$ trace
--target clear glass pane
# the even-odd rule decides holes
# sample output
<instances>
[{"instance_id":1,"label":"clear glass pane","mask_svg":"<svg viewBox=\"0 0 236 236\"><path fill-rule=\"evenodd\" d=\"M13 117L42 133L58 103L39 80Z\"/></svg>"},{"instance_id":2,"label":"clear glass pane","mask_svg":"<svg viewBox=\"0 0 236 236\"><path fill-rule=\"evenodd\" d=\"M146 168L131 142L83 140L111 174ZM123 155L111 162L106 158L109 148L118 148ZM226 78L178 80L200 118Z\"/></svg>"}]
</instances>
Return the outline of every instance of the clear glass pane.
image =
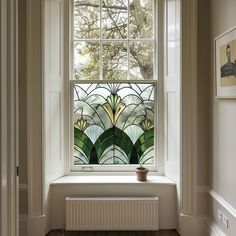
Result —
<instances>
[{"instance_id":1,"label":"clear glass pane","mask_svg":"<svg viewBox=\"0 0 236 236\"><path fill-rule=\"evenodd\" d=\"M98 0L75 0L74 3L74 35L75 39L95 39L99 38L100 19L100 15L99 10L100 9L99 5L100 1Z\"/></svg>"},{"instance_id":2,"label":"clear glass pane","mask_svg":"<svg viewBox=\"0 0 236 236\"><path fill-rule=\"evenodd\" d=\"M119 165L136 164L141 163L150 165L154 164L154 123L155 111L154 92L155 88L153 83L147 83L143 84L137 83L111 83L105 84L94 83L92 84L75 84L74 89L74 165L81 165L91 164L100 165Z\"/></svg>"},{"instance_id":3,"label":"clear glass pane","mask_svg":"<svg viewBox=\"0 0 236 236\"><path fill-rule=\"evenodd\" d=\"M136 39L139 38L144 38L148 39L153 38L153 28L154 22L153 24L154 12L154 0L130 0L130 38Z\"/></svg>"},{"instance_id":4,"label":"clear glass pane","mask_svg":"<svg viewBox=\"0 0 236 236\"><path fill-rule=\"evenodd\" d=\"M99 43L97 42L75 42L74 45L74 79L81 80L92 80L99 79Z\"/></svg>"},{"instance_id":5,"label":"clear glass pane","mask_svg":"<svg viewBox=\"0 0 236 236\"><path fill-rule=\"evenodd\" d=\"M114 43L106 42L108 43L103 43L103 79L108 80L122 80L127 78L127 43Z\"/></svg>"},{"instance_id":6,"label":"clear glass pane","mask_svg":"<svg viewBox=\"0 0 236 236\"><path fill-rule=\"evenodd\" d=\"M110 39L121 39L119 38L126 39L127 37L127 33L128 15L127 4L127 0L105 0L103 1L102 2L102 32L103 38Z\"/></svg>"},{"instance_id":7,"label":"clear glass pane","mask_svg":"<svg viewBox=\"0 0 236 236\"><path fill-rule=\"evenodd\" d=\"M149 42L132 42L130 46L130 79L137 79L152 80L153 78L153 43Z\"/></svg>"}]
</instances>

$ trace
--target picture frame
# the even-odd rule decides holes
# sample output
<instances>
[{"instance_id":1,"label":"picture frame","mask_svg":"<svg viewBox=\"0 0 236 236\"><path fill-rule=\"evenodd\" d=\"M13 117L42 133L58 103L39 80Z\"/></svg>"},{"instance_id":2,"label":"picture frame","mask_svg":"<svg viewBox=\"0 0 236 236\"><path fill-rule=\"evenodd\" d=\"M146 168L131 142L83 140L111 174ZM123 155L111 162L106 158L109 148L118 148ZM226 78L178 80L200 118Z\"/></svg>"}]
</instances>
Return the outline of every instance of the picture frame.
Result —
<instances>
[{"instance_id":1,"label":"picture frame","mask_svg":"<svg viewBox=\"0 0 236 236\"><path fill-rule=\"evenodd\" d=\"M215 95L217 98L232 99L236 99L236 26L215 38Z\"/></svg>"}]
</instances>

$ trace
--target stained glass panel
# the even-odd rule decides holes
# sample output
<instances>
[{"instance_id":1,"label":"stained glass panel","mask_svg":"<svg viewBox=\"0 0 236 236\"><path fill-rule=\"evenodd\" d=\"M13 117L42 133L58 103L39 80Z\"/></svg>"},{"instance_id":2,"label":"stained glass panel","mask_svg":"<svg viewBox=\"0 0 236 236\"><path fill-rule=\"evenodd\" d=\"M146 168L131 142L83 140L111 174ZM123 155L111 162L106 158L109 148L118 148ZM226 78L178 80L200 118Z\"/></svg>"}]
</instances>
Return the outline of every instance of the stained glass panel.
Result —
<instances>
[{"instance_id":1,"label":"stained glass panel","mask_svg":"<svg viewBox=\"0 0 236 236\"><path fill-rule=\"evenodd\" d=\"M138 164L138 163L151 165L154 164L154 155L155 113L155 83L133 83L96 83L74 84L74 110L73 114L74 130L74 165L86 165L90 164L99 165L121 165Z\"/></svg>"}]
</instances>

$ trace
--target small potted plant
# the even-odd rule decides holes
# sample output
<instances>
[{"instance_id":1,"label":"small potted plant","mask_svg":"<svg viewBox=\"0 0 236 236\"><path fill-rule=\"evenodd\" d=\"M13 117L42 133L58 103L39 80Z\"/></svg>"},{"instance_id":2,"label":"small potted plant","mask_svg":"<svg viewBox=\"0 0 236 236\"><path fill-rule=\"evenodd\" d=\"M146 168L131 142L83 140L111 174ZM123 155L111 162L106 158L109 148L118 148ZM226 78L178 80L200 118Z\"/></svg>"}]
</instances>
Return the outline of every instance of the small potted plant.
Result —
<instances>
[{"instance_id":1,"label":"small potted plant","mask_svg":"<svg viewBox=\"0 0 236 236\"><path fill-rule=\"evenodd\" d=\"M147 181L147 177L148 169L144 167L143 167L141 163L139 163L140 166L136 168L136 170L137 180L140 181L144 182Z\"/></svg>"}]
</instances>

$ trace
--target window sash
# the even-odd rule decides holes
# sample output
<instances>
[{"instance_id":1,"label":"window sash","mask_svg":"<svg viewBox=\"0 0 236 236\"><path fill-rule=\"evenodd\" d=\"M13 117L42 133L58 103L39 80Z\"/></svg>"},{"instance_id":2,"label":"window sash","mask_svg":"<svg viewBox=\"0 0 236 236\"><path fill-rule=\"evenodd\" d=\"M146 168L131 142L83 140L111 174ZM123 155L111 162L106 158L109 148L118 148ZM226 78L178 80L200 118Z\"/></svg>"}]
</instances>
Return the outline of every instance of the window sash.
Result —
<instances>
[{"instance_id":1,"label":"window sash","mask_svg":"<svg viewBox=\"0 0 236 236\"><path fill-rule=\"evenodd\" d=\"M128 42L126 43L135 42L152 42L154 46L153 47L153 80L135 80L135 82L140 83L155 83L156 90L155 97L155 111L156 115L155 128L155 146L154 144L155 151L158 155L158 158L155 158L155 164L152 166L147 166L151 172L159 172L159 170L162 170L163 158L158 153L160 148L158 142L162 136L157 129L156 124L160 125L159 121L160 110L162 110L161 105L163 101L162 100L160 91L162 88L162 81L160 80L161 76L158 69L159 65L159 57L163 57L159 54L159 50L160 46L157 40L158 37L161 33L159 27L160 24L159 19L159 11L164 9L159 9L158 4L159 0L154 0L153 28L153 38L128 39L107 39L103 38L93 39L74 39L74 5L72 2L70 10L71 14L70 23L70 42L70 61L71 59L70 68L70 78L69 76L70 86L70 111L69 118L70 122L69 135L70 150L69 159L69 173L75 174L76 173L87 173L85 172L94 173L98 172L101 173L122 173L133 172L135 168L140 165L109 165L103 166L93 165L79 166L75 166L73 162L73 126L74 128L73 119L73 87L74 83L108 83L121 82L125 83L134 82L134 80L129 80L129 75L126 80L118 81L120 80L102 80L102 71L103 69L100 65L100 76L98 80L74 80L74 43L77 42L88 42L86 41L95 42ZM101 50L100 51L100 63L102 63L102 59ZM129 58L129 46L128 49L127 55ZM129 26L128 28L128 36L129 34ZM102 30L100 26L100 31ZM128 58L128 63L130 61ZM157 103L159 104L157 108ZM101 20L100 25L101 27ZM129 25L129 19L128 22ZM128 66L129 69L129 63Z\"/></svg>"},{"instance_id":2,"label":"window sash","mask_svg":"<svg viewBox=\"0 0 236 236\"><path fill-rule=\"evenodd\" d=\"M79 39L74 37L74 4L72 4L72 38L72 66L72 81L74 78L74 58L75 54L74 51L74 46L75 42L99 42L99 80L103 80L103 58L102 43L105 42L126 42L128 46L127 47L127 57L128 67L126 68L130 68L130 49L129 45L133 42L148 42L152 43L153 47L153 79L158 79L158 69L157 64L158 44L157 42L158 30L156 30L158 25L158 7L157 0L152 0L154 1L153 6L154 4L153 15L153 38L146 38L134 39L129 37L130 29L129 24L130 26L129 13L130 15L129 6L130 0L127 0L127 6L128 16L127 25L128 23L127 30L127 38L125 39L107 39L102 37L102 10L99 6L100 18L99 38L95 39ZM127 76L126 80L130 80L130 71L131 70L127 69ZM102 0L100 0L100 7L102 4Z\"/></svg>"},{"instance_id":3,"label":"window sash","mask_svg":"<svg viewBox=\"0 0 236 236\"><path fill-rule=\"evenodd\" d=\"M158 101L157 100L158 94L157 96L158 90L158 81L150 80L137 80L133 81L123 80L109 80L105 81L95 80L91 81L85 80L77 81L79 80L71 80L70 83L70 102L71 100L70 109L70 114L71 120L70 118L71 123L70 130L70 144L71 142L70 149L70 168L71 172L79 172L83 171L98 172L111 172L118 171L127 172L132 171L137 167L140 165L138 164L110 165L91 165L93 164L85 165L74 165L74 160L73 156L74 152L74 122L73 118L74 118L73 112L74 108L74 85L77 84L100 83L106 84L111 83L134 83L132 84L139 83L137 84L143 83L143 84L147 83L154 84L155 90L154 97L154 101ZM152 165L144 165L150 170L148 171L156 172L157 170L159 157L158 159L158 153L158 103L156 102L154 104L154 111L155 115L154 120L154 152L157 156L154 157L154 164Z\"/></svg>"}]
</instances>

